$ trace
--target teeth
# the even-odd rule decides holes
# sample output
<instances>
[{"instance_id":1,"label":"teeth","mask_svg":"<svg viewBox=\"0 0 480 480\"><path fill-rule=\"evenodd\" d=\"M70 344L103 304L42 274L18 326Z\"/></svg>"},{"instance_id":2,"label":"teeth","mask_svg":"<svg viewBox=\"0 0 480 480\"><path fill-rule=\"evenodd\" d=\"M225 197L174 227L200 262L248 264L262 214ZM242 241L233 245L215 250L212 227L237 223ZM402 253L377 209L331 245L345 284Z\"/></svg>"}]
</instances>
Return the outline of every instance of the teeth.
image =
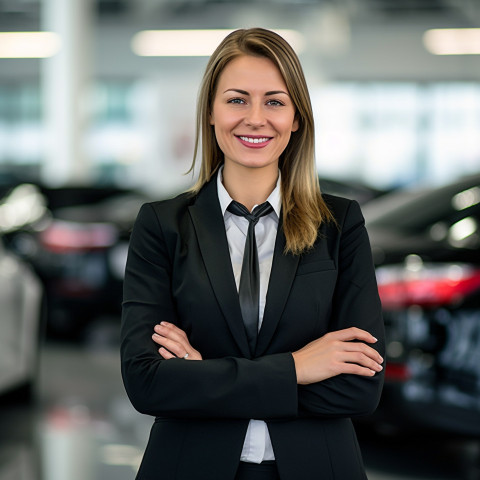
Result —
<instances>
[{"instance_id":1,"label":"teeth","mask_svg":"<svg viewBox=\"0 0 480 480\"><path fill-rule=\"evenodd\" d=\"M267 142L270 138L267 137L263 138L255 138L239 136L244 141L255 144Z\"/></svg>"}]
</instances>

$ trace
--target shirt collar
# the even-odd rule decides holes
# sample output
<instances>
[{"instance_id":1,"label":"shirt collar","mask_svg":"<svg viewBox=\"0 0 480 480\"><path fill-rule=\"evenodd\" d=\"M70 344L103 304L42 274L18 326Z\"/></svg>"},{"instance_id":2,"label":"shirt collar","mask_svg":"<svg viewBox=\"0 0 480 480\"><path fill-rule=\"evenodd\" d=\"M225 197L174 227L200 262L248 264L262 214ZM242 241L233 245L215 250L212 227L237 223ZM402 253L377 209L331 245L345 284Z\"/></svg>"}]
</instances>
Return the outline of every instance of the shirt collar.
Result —
<instances>
[{"instance_id":1,"label":"shirt collar","mask_svg":"<svg viewBox=\"0 0 480 480\"><path fill-rule=\"evenodd\" d=\"M222 181L223 175L223 164L219 170L217 177L217 188L218 196L222 213L224 216L228 207L233 200L228 193L224 186ZM281 177L281 173L279 169L279 173L276 185L274 189L267 199L267 200L271 205L278 218L280 218L281 206L281 197L280 193Z\"/></svg>"}]
</instances>

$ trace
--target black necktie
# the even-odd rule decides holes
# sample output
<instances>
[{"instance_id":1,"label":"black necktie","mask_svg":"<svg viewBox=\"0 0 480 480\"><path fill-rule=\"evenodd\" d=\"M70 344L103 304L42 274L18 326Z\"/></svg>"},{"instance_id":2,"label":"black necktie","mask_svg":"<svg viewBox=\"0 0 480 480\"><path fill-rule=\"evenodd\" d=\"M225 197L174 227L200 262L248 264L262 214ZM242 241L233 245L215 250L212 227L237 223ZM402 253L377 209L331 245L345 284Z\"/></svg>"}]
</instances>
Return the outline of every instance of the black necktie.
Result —
<instances>
[{"instance_id":1,"label":"black necktie","mask_svg":"<svg viewBox=\"0 0 480 480\"><path fill-rule=\"evenodd\" d=\"M266 202L254 208L251 212L243 205L233 200L226 210L238 216L244 216L249 222L244 252L239 289L239 298L241 310L251 353L253 355L255 351L258 333L259 307L259 287L260 283L259 266L257 248L255 236L255 227L260 217L269 214L273 209L270 203Z\"/></svg>"}]
</instances>

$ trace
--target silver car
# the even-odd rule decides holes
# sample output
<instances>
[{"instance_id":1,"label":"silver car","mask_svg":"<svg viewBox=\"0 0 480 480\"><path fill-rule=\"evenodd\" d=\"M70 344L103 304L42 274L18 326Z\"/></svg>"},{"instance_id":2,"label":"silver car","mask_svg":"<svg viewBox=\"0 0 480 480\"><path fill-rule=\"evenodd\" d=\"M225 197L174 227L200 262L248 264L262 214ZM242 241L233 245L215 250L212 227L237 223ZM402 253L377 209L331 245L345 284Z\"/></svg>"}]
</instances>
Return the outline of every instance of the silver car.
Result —
<instances>
[{"instance_id":1,"label":"silver car","mask_svg":"<svg viewBox=\"0 0 480 480\"><path fill-rule=\"evenodd\" d=\"M42 321L42 310L43 288L41 282L28 264L6 249L2 243L1 232L8 230L6 221L13 218L12 212L19 213L18 207L11 211L11 203L3 202L0 206L0 395L12 391L20 392L25 399L31 399L34 392L34 387L37 374L40 332Z\"/></svg>"}]
</instances>

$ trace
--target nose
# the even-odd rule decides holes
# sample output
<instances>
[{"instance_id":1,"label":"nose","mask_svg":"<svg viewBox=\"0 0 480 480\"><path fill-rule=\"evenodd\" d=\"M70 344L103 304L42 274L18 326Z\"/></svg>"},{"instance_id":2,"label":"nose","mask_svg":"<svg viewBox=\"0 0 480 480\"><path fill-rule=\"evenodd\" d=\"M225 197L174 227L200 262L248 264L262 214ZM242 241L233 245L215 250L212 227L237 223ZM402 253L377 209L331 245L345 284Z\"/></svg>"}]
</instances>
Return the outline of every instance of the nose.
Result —
<instances>
[{"instance_id":1,"label":"nose","mask_svg":"<svg viewBox=\"0 0 480 480\"><path fill-rule=\"evenodd\" d=\"M245 118L245 123L249 126L256 127L260 127L264 125L266 121L263 109L261 103L253 103L250 107Z\"/></svg>"}]
</instances>

